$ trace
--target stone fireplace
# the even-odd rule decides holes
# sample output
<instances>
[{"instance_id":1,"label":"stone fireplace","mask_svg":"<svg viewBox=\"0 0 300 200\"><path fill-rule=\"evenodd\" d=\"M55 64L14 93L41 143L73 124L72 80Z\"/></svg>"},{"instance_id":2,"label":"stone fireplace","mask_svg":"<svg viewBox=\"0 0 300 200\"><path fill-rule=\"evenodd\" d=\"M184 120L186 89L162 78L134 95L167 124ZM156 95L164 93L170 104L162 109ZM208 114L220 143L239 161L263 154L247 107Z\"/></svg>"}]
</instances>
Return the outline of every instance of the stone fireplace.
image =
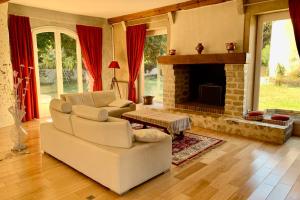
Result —
<instances>
[{"instance_id":1,"label":"stone fireplace","mask_svg":"<svg viewBox=\"0 0 300 200\"><path fill-rule=\"evenodd\" d=\"M193 125L199 127L260 140L280 144L284 143L291 135L292 126L281 126L265 123L245 120L243 117L247 110L247 59L247 53L227 53L225 54L212 54L190 55L163 56L158 58L158 62L163 65L162 69L164 78L163 99L164 108L171 112L188 114L192 120Z\"/></svg>"},{"instance_id":2,"label":"stone fireplace","mask_svg":"<svg viewBox=\"0 0 300 200\"><path fill-rule=\"evenodd\" d=\"M194 112L199 112L212 113L221 115L241 117L246 111L246 99L245 95L246 87L245 81L246 81L245 67L246 61L246 54L216 54L177 56L169 56L161 57L159 61L161 63L169 64L163 67L164 83L164 107L171 109L186 110Z\"/></svg>"}]
</instances>

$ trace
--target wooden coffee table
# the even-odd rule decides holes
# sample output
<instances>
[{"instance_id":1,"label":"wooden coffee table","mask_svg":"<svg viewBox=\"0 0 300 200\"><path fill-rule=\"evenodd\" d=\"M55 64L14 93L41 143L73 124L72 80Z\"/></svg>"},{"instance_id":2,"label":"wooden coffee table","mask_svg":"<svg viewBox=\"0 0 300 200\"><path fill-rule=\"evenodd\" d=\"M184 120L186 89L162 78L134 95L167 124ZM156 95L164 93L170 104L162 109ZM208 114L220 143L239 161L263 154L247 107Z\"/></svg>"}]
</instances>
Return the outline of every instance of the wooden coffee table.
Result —
<instances>
[{"instance_id":1,"label":"wooden coffee table","mask_svg":"<svg viewBox=\"0 0 300 200\"><path fill-rule=\"evenodd\" d=\"M181 115L170 113L158 111L147 109L141 109L143 110L139 110L123 113L122 118L127 120L131 123L136 123L143 124L145 129L148 126L156 127L159 128L164 129L165 132L169 134L174 138L177 134L178 135L182 137L184 133L184 131L191 128L191 121L188 115Z\"/></svg>"}]
</instances>

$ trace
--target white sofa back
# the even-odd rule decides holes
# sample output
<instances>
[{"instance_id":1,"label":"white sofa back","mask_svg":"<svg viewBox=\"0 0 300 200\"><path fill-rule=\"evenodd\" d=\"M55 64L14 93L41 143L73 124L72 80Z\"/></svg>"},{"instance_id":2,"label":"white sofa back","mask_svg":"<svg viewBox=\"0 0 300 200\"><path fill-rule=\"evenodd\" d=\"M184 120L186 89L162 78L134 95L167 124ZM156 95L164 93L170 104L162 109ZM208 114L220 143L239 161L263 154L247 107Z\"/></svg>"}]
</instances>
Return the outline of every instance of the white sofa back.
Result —
<instances>
[{"instance_id":1,"label":"white sofa back","mask_svg":"<svg viewBox=\"0 0 300 200\"><path fill-rule=\"evenodd\" d=\"M87 92L82 93L62 94L60 95L61 99L73 105L85 105L95 107L104 107L106 106L115 100L116 100L116 96L114 91L112 90L107 90L103 91Z\"/></svg>"},{"instance_id":2,"label":"white sofa back","mask_svg":"<svg viewBox=\"0 0 300 200\"><path fill-rule=\"evenodd\" d=\"M82 118L73 114L71 118L72 123L73 131L76 136L84 140L97 144L115 147L130 148L132 147L133 139L133 133L130 125L128 121L121 119L109 117L106 122L101 122Z\"/></svg>"},{"instance_id":3,"label":"white sofa back","mask_svg":"<svg viewBox=\"0 0 300 200\"><path fill-rule=\"evenodd\" d=\"M50 103L50 111L53 122L55 128L66 133L74 135L84 140L97 144L115 147L131 148L133 143L133 132L130 125L128 121L126 120L110 117L108 117L107 110L101 108L97 108L83 105L79 105L73 106L74 111L72 111L72 107L70 103L64 102L63 100L53 99ZM68 108L66 109L60 109L62 108Z\"/></svg>"}]
</instances>

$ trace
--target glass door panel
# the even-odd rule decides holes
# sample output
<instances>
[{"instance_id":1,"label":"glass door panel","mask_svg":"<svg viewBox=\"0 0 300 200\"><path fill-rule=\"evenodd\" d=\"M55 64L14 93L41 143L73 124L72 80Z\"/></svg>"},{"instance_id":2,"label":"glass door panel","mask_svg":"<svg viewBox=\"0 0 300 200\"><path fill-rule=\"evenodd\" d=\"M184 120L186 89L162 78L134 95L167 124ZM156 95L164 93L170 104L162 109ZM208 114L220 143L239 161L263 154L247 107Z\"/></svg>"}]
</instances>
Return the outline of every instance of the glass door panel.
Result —
<instances>
[{"instance_id":1,"label":"glass door panel","mask_svg":"<svg viewBox=\"0 0 300 200\"><path fill-rule=\"evenodd\" d=\"M66 93L74 93L78 92L77 63L76 44L76 40L73 38L63 33L61 33L61 45L62 63L63 83L63 92Z\"/></svg>"},{"instance_id":2,"label":"glass door panel","mask_svg":"<svg viewBox=\"0 0 300 200\"><path fill-rule=\"evenodd\" d=\"M263 110L266 109L276 109L295 110L300 111L300 100L299 96L300 92L300 61L297 50L294 35L293 27L290 19L281 19L277 20L271 20L265 21L262 25L262 41L260 69L259 109Z\"/></svg>"},{"instance_id":3,"label":"glass door panel","mask_svg":"<svg viewBox=\"0 0 300 200\"><path fill-rule=\"evenodd\" d=\"M38 76L40 92L39 97L39 103L40 115L43 116L49 115L49 104L52 98L58 98L57 79L57 73L56 58L55 43L55 39L54 32L44 32L36 35L37 45L37 49L39 77Z\"/></svg>"},{"instance_id":4,"label":"glass door panel","mask_svg":"<svg viewBox=\"0 0 300 200\"><path fill-rule=\"evenodd\" d=\"M163 35L151 35L146 37L146 39L144 51L144 95L148 95L155 96L154 101L162 103L163 99L163 79L161 67L160 69L157 62L157 57L160 56L165 55L167 50L167 35L165 34Z\"/></svg>"},{"instance_id":5,"label":"glass door panel","mask_svg":"<svg viewBox=\"0 0 300 200\"><path fill-rule=\"evenodd\" d=\"M57 96L57 85L56 64L56 59L55 44L54 33L52 32L43 32L45 33L41 33L37 34L37 38L38 58L38 62L40 86L40 97L39 101L42 103L49 103L52 98L56 98Z\"/></svg>"}]
</instances>

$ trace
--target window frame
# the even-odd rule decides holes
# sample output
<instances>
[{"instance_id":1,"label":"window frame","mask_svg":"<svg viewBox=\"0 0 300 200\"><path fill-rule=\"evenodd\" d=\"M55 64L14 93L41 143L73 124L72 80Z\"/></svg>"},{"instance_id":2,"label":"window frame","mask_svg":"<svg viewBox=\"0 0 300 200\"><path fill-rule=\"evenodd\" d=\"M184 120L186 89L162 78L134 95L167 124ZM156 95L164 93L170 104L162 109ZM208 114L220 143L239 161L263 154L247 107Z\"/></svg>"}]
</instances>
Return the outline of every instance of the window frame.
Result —
<instances>
[{"instance_id":1,"label":"window frame","mask_svg":"<svg viewBox=\"0 0 300 200\"><path fill-rule=\"evenodd\" d=\"M138 78L138 90L139 98L140 102L142 102L144 94L144 52L143 54L142 61L140 69L140 72ZM147 30L146 35L146 37L160 35L167 35L167 53L169 50L169 38L168 29L166 28L161 28L157 29L154 30L152 29ZM156 102L154 97L154 100L152 101ZM164 102L160 102L158 103L162 103Z\"/></svg>"},{"instance_id":2,"label":"window frame","mask_svg":"<svg viewBox=\"0 0 300 200\"><path fill-rule=\"evenodd\" d=\"M253 109L258 111L259 105L260 83L261 66L261 56L263 41L263 24L268 21L274 21L279 20L290 19L290 16L288 11L281 11L279 12L271 13L260 15L258 17L257 27L256 38L256 46L254 76L254 85L253 92L254 90L253 97Z\"/></svg>"},{"instance_id":3,"label":"window frame","mask_svg":"<svg viewBox=\"0 0 300 200\"><path fill-rule=\"evenodd\" d=\"M65 34L74 39L75 39L76 43L76 47L77 67L77 76L78 92L83 92L83 83L82 72L83 74L82 65L82 61L81 50L78 35L73 31L66 28L59 27L53 26L43 26L45 27L41 27L32 29L33 46L34 54L34 61L36 70L35 71L37 86L37 90L39 97L40 95L40 80L39 76L38 59L37 35L38 34L48 32L52 32L54 33L55 45L56 65L57 85L57 89L58 97L62 94L64 93L63 88L63 81L59 81L64 79L63 78L63 74L62 72L63 68L62 63L61 42L61 33Z\"/></svg>"}]
</instances>

